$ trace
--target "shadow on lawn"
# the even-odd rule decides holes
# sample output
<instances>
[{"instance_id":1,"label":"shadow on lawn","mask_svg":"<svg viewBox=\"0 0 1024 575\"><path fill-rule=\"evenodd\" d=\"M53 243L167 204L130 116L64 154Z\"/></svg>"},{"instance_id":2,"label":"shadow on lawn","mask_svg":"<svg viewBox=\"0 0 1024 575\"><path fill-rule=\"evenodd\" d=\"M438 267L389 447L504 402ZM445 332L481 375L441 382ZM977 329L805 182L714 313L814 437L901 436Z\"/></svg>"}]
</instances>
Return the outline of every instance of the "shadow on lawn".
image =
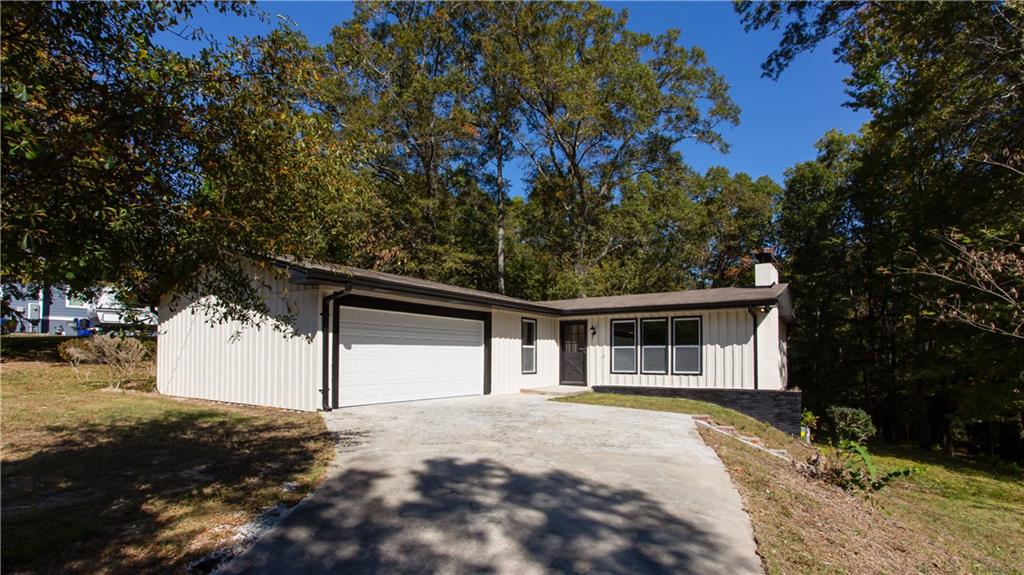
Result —
<instances>
[{"instance_id":1,"label":"shadow on lawn","mask_svg":"<svg viewBox=\"0 0 1024 575\"><path fill-rule=\"evenodd\" d=\"M160 545L174 542L180 548L208 526L199 521L173 533L161 532L169 519L159 511L187 512L191 506L223 507L227 511L251 508L263 488L280 491L281 485L318 456L328 433L309 434L309 427L284 420L253 418L219 410L176 411L164 417L123 424L47 428L47 435L59 439L27 458L2 462L2 570L25 568L41 572L127 572L180 570L189 557L170 556ZM196 556L210 550L196 549Z\"/></svg>"},{"instance_id":2,"label":"shadow on lawn","mask_svg":"<svg viewBox=\"0 0 1024 575\"><path fill-rule=\"evenodd\" d=\"M383 471L356 466L334 477L246 554L227 566L223 573L377 573L400 574L447 572L458 573L522 572L601 573L674 573L701 572L700 559L713 558L728 566L732 551L713 541L699 526L668 511L641 491L617 488L563 471L525 473L487 459L464 461L451 458L436 458L425 461L423 470L413 473L411 489L396 501L395 484L379 485L391 476ZM511 554L520 558L508 563Z\"/></svg>"},{"instance_id":3,"label":"shadow on lawn","mask_svg":"<svg viewBox=\"0 0 1024 575\"><path fill-rule=\"evenodd\" d=\"M879 441L870 443L872 453L879 456L905 459L915 465L927 465L940 467L950 472L974 476L987 477L1004 480L1024 480L1024 473L1018 465L996 458L982 458L965 455L959 455L952 457L944 453L923 449L915 445L895 444Z\"/></svg>"}]
</instances>

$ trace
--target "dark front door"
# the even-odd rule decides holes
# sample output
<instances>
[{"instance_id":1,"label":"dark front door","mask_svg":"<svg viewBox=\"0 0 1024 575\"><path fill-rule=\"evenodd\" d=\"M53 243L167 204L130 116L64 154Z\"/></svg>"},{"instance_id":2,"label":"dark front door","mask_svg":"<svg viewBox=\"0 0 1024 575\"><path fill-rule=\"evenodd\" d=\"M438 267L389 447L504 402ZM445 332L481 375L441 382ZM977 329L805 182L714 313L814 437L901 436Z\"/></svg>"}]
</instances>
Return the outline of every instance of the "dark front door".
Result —
<instances>
[{"instance_id":1,"label":"dark front door","mask_svg":"<svg viewBox=\"0 0 1024 575\"><path fill-rule=\"evenodd\" d=\"M575 385L586 386L586 373L587 329L586 321L568 321L560 323L560 352L561 374L560 381L561 385Z\"/></svg>"}]
</instances>

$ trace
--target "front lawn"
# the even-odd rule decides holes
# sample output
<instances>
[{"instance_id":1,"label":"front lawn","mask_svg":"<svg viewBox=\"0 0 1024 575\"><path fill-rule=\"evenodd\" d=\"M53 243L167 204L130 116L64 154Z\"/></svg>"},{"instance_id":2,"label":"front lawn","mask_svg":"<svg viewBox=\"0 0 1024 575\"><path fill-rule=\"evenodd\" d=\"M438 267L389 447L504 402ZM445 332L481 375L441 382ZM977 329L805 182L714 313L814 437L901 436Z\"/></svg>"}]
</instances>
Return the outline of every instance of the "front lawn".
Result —
<instances>
[{"instance_id":1,"label":"front lawn","mask_svg":"<svg viewBox=\"0 0 1024 575\"><path fill-rule=\"evenodd\" d=\"M793 466L717 433L699 428L704 441L716 451L728 470L750 516L762 560L769 574L814 573L1022 573L1024 558L1024 473L1008 465L1000 468L914 449L877 446L876 462L884 469L919 467L921 472L896 482L869 500L799 474ZM760 435L769 446L786 448L798 460L809 452L798 440L734 411L701 402L677 399L607 394L590 394L557 399L563 401L694 414L709 414L716 422L734 426L744 435Z\"/></svg>"},{"instance_id":2,"label":"front lawn","mask_svg":"<svg viewBox=\"0 0 1024 575\"><path fill-rule=\"evenodd\" d=\"M63 364L26 361L3 362L0 396L2 403L2 566L4 572L87 573L183 572L187 563L227 543L237 528L276 503L294 504L319 482L332 455L333 443L319 415L169 398L150 393L103 390L101 367L84 367L80 376Z\"/></svg>"}]
</instances>

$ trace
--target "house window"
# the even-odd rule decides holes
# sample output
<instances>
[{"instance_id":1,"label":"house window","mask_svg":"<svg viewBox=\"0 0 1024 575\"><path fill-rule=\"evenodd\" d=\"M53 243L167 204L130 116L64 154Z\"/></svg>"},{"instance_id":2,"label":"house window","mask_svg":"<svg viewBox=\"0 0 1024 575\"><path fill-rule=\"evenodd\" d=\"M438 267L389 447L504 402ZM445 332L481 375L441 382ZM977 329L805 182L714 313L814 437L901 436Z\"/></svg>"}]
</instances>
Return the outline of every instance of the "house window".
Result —
<instances>
[{"instance_id":1,"label":"house window","mask_svg":"<svg viewBox=\"0 0 1024 575\"><path fill-rule=\"evenodd\" d=\"M86 299L79 297L74 296L70 294L66 294L66 307L73 308L86 308L88 303Z\"/></svg>"},{"instance_id":2,"label":"house window","mask_svg":"<svg viewBox=\"0 0 1024 575\"><path fill-rule=\"evenodd\" d=\"M637 324L636 320L612 320L611 325L612 350L611 373L636 373L636 362Z\"/></svg>"},{"instance_id":3,"label":"house window","mask_svg":"<svg viewBox=\"0 0 1024 575\"><path fill-rule=\"evenodd\" d=\"M700 374L702 370L701 344L702 338L701 317L672 318L673 328L673 366L672 364L673 374L693 375Z\"/></svg>"},{"instance_id":4,"label":"house window","mask_svg":"<svg viewBox=\"0 0 1024 575\"><path fill-rule=\"evenodd\" d=\"M668 320L664 318L657 319L645 319L641 320L642 329L641 368L642 373L653 374L668 374Z\"/></svg>"},{"instance_id":5,"label":"house window","mask_svg":"<svg viewBox=\"0 0 1024 575\"><path fill-rule=\"evenodd\" d=\"M522 348L521 352L522 360L522 374L534 374L537 372L536 367L536 320L532 319L523 318L521 324L521 336Z\"/></svg>"}]
</instances>

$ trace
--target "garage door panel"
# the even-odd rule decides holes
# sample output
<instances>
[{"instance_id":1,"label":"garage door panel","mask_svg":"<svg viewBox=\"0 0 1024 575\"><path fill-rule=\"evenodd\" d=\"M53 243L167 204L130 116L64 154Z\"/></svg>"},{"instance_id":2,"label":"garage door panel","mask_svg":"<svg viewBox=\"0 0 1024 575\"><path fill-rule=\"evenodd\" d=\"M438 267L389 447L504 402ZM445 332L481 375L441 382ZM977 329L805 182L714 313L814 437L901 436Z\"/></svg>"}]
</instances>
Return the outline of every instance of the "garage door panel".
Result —
<instances>
[{"instance_id":1,"label":"garage door panel","mask_svg":"<svg viewBox=\"0 0 1024 575\"><path fill-rule=\"evenodd\" d=\"M340 319L339 392L341 406L482 394L484 365L483 322L479 321L367 309L342 307Z\"/></svg>"}]
</instances>

